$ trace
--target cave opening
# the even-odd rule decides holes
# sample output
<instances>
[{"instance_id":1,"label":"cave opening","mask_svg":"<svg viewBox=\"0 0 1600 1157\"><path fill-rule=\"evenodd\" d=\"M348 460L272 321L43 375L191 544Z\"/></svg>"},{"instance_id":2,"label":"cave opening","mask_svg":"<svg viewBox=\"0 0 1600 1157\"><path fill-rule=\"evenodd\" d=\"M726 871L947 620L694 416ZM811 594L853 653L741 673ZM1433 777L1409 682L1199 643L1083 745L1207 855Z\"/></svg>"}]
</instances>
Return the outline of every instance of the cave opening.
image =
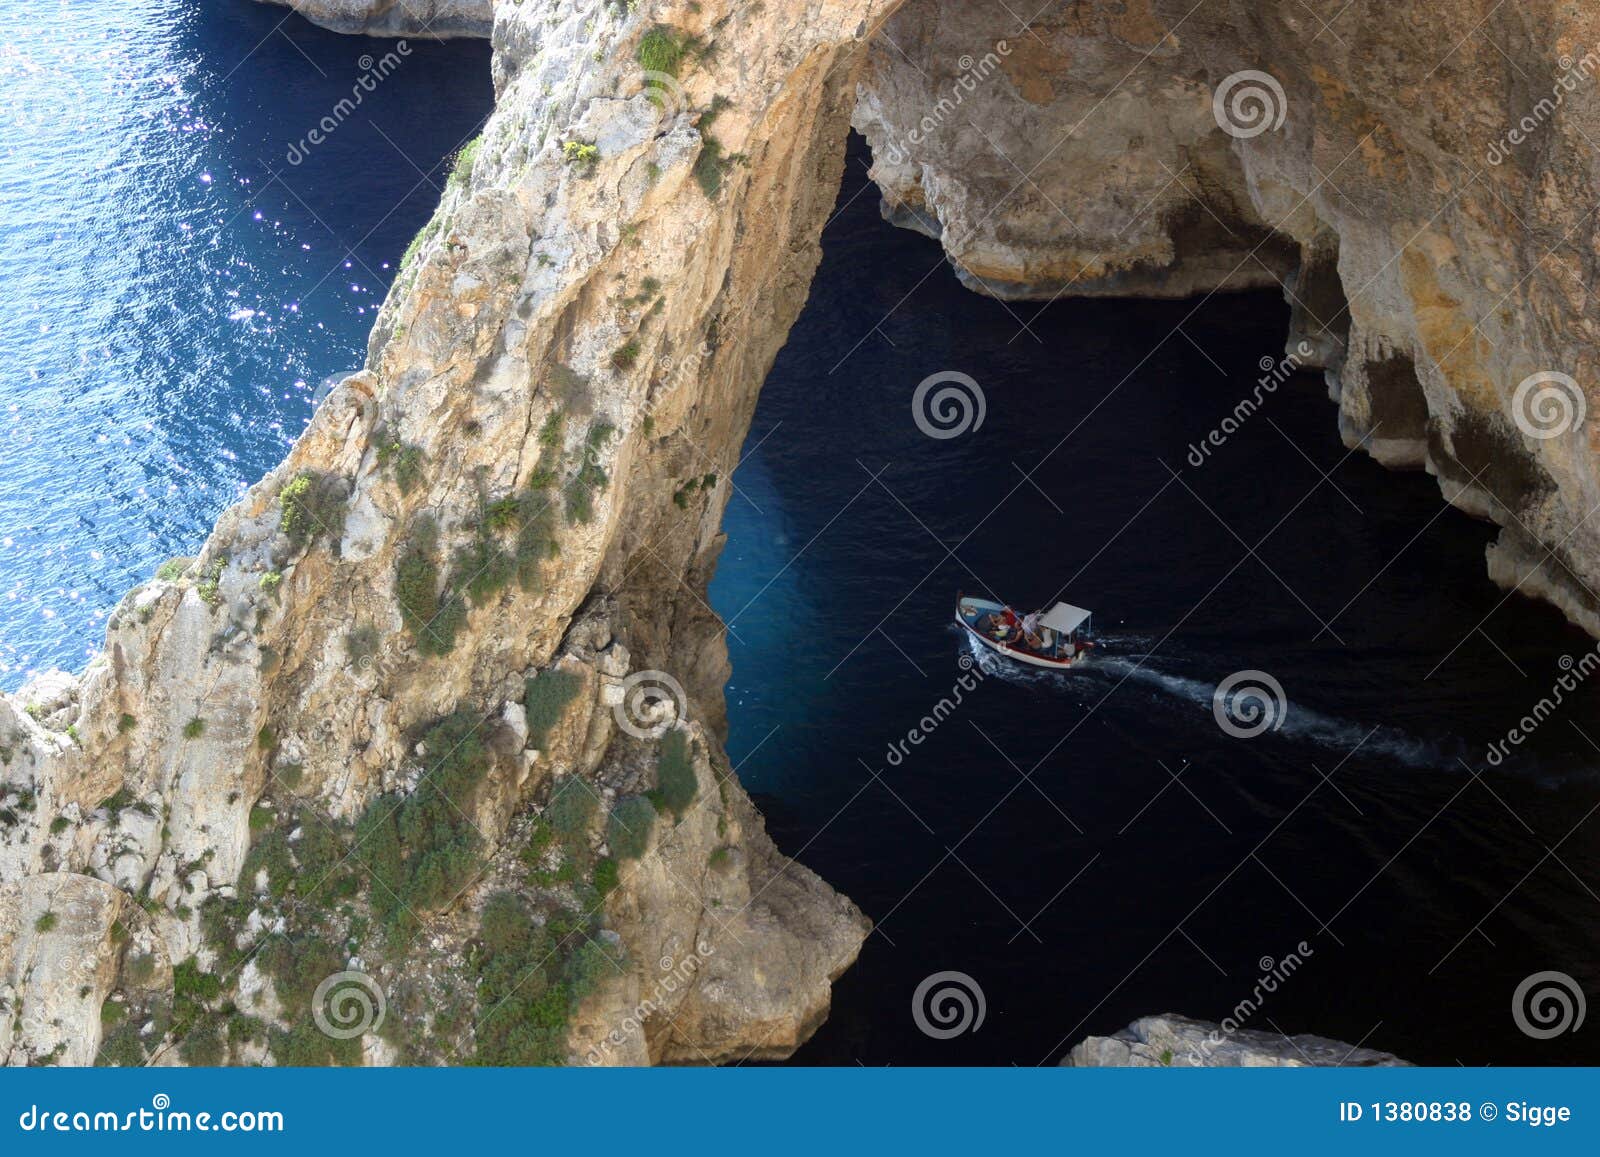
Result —
<instances>
[{"instance_id":1,"label":"cave opening","mask_svg":"<svg viewBox=\"0 0 1600 1157\"><path fill-rule=\"evenodd\" d=\"M728 752L780 845L856 901L878 925L856 965L836 983L833 1012L797 1063L1054 1063L1075 1041L1163 1011L1222 1021L1273 961L1301 962L1243 1027L1361 1041L1421 1063L1594 1060L1581 1043L1532 1042L1484 997L1555 961L1595 959L1593 924L1534 917L1592 904L1572 875L1533 870L1543 853L1520 824L1568 826L1600 799L1583 734L1600 736L1600 710L1587 703L1513 752L1485 791L1471 777L1508 722L1483 705L1531 702L1555 656L1589 644L1551 608L1503 596L1481 573L1492 527L1445 508L1432 478L1390 471L1343 443L1321 373L1294 372L1266 391L1256 388L1307 319L1343 313L1333 254L1300 270L1294 309L1274 290L1183 300L996 301L961 287L936 243L881 219L863 142L854 138L811 296L763 388L730 499L711 602L729 627ZM950 615L958 588L1032 608L1059 597L1095 609L1102 654L1080 672L1031 674L970 660ZM984 1031L946 1040L924 1034L909 1011L918 983L942 969L968 973L988 999ZM1213 688L1232 673L1267 674L1284 695L1279 725L1247 738L1224 731L1213 714ZM958 436L930 436L911 403L919 382L950 370L970 375L984 401ZM1418 435L1415 376L1396 360L1373 389L1385 415ZM1516 929L1490 947L1474 928L1503 893L1495 920ZM1594 847L1570 848L1579 875L1599 867Z\"/></svg>"}]
</instances>

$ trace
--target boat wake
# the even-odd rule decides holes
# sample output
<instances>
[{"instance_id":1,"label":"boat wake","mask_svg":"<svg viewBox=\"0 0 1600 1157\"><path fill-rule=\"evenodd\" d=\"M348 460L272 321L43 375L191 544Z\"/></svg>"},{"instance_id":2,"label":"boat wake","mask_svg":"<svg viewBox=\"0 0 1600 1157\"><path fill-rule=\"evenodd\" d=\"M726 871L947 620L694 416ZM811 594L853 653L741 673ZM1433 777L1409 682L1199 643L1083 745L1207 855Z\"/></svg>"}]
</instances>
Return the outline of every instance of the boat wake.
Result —
<instances>
[{"instance_id":1,"label":"boat wake","mask_svg":"<svg viewBox=\"0 0 1600 1157\"><path fill-rule=\"evenodd\" d=\"M1136 653L1112 655L1099 654L1063 673L1022 666L968 641L969 652L984 675L1010 684L1061 689L1081 686L1086 677L1111 686L1091 699L1098 699L1125 683L1133 683L1202 709L1210 722L1218 684L1187 677L1154 665L1149 656ZM1319 712L1285 698L1274 709L1272 732L1284 738L1317 744L1345 756L1355 752L1383 756L1416 768L1457 768L1456 755L1442 744L1425 741L1389 726L1361 724ZM1117 638L1118 646L1136 642L1134 638Z\"/></svg>"}]
</instances>

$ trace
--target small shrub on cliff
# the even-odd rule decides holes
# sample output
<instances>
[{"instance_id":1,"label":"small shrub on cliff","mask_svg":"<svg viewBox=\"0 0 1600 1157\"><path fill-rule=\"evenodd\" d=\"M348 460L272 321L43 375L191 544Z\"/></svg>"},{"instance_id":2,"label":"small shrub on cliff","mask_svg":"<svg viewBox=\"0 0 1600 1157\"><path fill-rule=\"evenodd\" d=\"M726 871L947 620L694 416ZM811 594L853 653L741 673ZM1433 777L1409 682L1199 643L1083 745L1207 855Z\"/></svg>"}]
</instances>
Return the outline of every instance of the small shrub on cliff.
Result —
<instances>
[{"instance_id":1,"label":"small shrub on cliff","mask_svg":"<svg viewBox=\"0 0 1600 1157\"><path fill-rule=\"evenodd\" d=\"M227 1051L222 1035L222 1026L215 1017L205 1017L188 1030L179 1044L179 1054L188 1065L200 1067L212 1067L220 1065L226 1057Z\"/></svg>"},{"instance_id":2,"label":"small shrub on cliff","mask_svg":"<svg viewBox=\"0 0 1600 1157\"><path fill-rule=\"evenodd\" d=\"M610 814L607 825L607 842L613 856L619 860L636 859L643 855L648 846L650 834L657 816L656 811L648 799L641 796L631 796L620 801Z\"/></svg>"},{"instance_id":3,"label":"small shrub on cliff","mask_svg":"<svg viewBox=\"0 0 1600 1157\"><path fill-rule=\"evenodd\" d=\"M44 934L50 932L57 926L58 918L54 912L46 911L37 918L34 924L35 933Z\"/></svg>"},{"instance_id":4,"label":"small shrub on cliff","mask_svg":"<svg viewBox=\"0 0 1600 1157\"><path fill-rule=\"evenodd\" d=\"M538 590L542 580L542 564L560 554L555 535L555 513L552 500L545 488L549 485L549 478L539 478L537 488L532 483L519 497L519 523L515 548L516 569L519 586L526 591Z\"/></svg>"},{"instance_id":5,"label":"small shrub on cliff","mask_svg":"<svg viewBox=\"0 0 1600 1157\"><path fill-rule=\"evenodd\" d=\"M205 720L199 716L191 718L185 725L182 733L184 738L188 740L198 739L203 736L206 726Z\"/></svg>"},{"instance_id":6,"label":"small shrub on cliff","mask_svg":"<svg viewBox=\"0 0 1600 1157\"><path fill-rule=\"evenodd\" d=\"M237 889L240 895L254 894L258 874L265 870L268 894L274 897L284 896L294 878L294 866L289 844L284 833L275 829L263 830L255 837L242 865Z\"/></svg>"},{"instance_id":7,"label":"small shrub on cliff","mask_svg":"<svg viewBox=\"0 0 1600 1157\"><path fill-rule=\"evenodd\" d=\"M323 537L335 542L342 536L347 497L343 480L311 471L303 471L282 488L279 497L281 511L280 529L296 551Z\"/></svg>"},{"instance_id":8,"label":"small shrub on cliff","mask_svg":"<svg viewBox=\"0 0 1600 1157\"><path fill-rule=\"evenodd\" d=\"M394 440L386 440L379 443L377 451L377 460L380 468L391 469L397 486L403 496L409 494L421 480L425 457L420 447Z\"/></svg>"},{"instance_id":9,"label":"small shrub on cliff","mask_svg":"<svg viewBox=\"0 0 1600 1157\"><path fill-rule=\"evenodd\" d=\"M563 156L567 163L578 165L592 166L598 161L600 153L596 144L573 140L568 140L563 145Z\"/></svg>"},{"instance_id":10,"label":"small shrub on cliff","mask_svg":"<svg viewBox=\"0 0 1600 1157\"><path fill-rule=\"evenodd\" d=\"M671 730L662 737L657 760L657 789L662 805L679 817L685 813L697 794L698 784L692 758L691 746L687 734L680 730Z\"/></svg>"},{"instance_id":11,"label":"small shrub on cliff","mask_svg":"<svg viewBox=\"0 0 1600 1157\"><path fill-rule=\"evenodd\" d=\"M145 1063L144 1045L139 1032L140 1025L132 1021L124 1021L107 1036L96 1058L96 1065L122 1067L139 1067Z\"/></svg>"},{"instance_id":12,"label":"small shrub on cliff","mask_svg":"<svg viewBox=\"0 0 1600 1157\"><path fill-rule=\"evenodd\" d=\"M550 799L542 816L557 835L565 837L579 834L587 829L597 809L598 800L594 791L577 775L567 775L552 790Z\"/></svg>"},{"instance_id":13,"label":"small shrub on cliff","mask_svg":"<svg viewBox=\"0 0 1600 1157\"><path fill-rule=\"evenodd\" d=\"M692 168L692 174L704 194L711 200L716 200L719 195L725 175L732 162L725 156L723 146L715 137L705 136L703 146Z\"/></svg>"},{"instance_id":14,"label":"small shrub on cliff","mask_svg":"<svg viewBox=\"0 0 1600 1157\"><path fill-rule=\"evenodd\" d=\"M574 673L553 669L539 672L525 683L524 711L529 731L530 743L536 748L543 749L548 738L548 733L563 716L566 708L582 685L581 677Z\"/></svg>"},{"instance_id":15,"label":"small shrub on cliff","mask_svg":"<svg viewBox=\"0 0 1600 1157\"><path fill-rule=\"evenodd\" d=\"M610 857L603 857L596 862L593 874L593 885L596 891L602 899L610 894L615 888L619 881L619 868L616 860Z\"/></svg>"},{"instance_id":16,"label":"small shrub on cliff","mask_svg":"<svg viewBox=\"0 0 1600 1157\"><path fill-rule=\"evenodd\" d=\"M346 654L350 662L358 665L370 662L377 654L381 644L381 636L376 627L370 624L359 624L346 634L345 643Z\"/></svg>"},{"instance_id":17,"label":"small shrub on cliff","mask_svg":"<svg viewBox=\"0 0 1600 1157\"><path fill-rule=\"evenodd\" d=\"M619 971L617 958L601 941L591 938L592 926L553 918L540 927L519 895L502 891L486 904L479 930L480 951L476 960L478 1019L474 1035L477 1047L475 1064L500 1066L555 1065L565 1061L569 1020L579 1003L607 976Z\"/></svg>"},{"instance_id":18,"label":"small shrub on cliff","mask_svg":"<svg viewBox=\"0 0 1600 1157\"><path fill-rule=\"evenodd\" d=\"M449 185L459 187L464 186L470 182L478 155L482 144L482 136L475 138L463 145L457 153L448 181Z\"/></svg>"},{"instance_id":19,"label":"small shrub on cliff","mask_svg":"<svg viewBox=\"0 0 1600 1157\"><path fill-rule=\"evenodd\" d=\"M465 607L462 599L449 590L440 592L437 526L431 517L424 515L417 518L396 563L396 594L404 623L416 641L418 651L425 655L443 655L453 649L456 635L465 619Z\"/></svg>"},{"instance_id":20,"label":"small shrub on cliff","mask_svg":"<svg viewBox=\"0 0 1600 1157\"><path fill-rule=\"evenodd\" d=\"M612 355L611 362L614 368L623 371L631 370L637 363L640 347L639 341L631 340L615 350Z\"/></svg>"},{"instance_id":21,"label":"small shrub on cliff","mask_svg":"<svg viewBox=\"0 0 1600 1157\"><path fill-rule=\"evenodd\" d=\"M489 769L491 756L485 746L479 719L458 711L432 727L422 739L426 771L415 790L404 798L387 795L375 799L356 826L356 854L380 883L370 891L373 910L391 928L409 929L411 914L432 911L453 899L480 868L480 836L470 819L471 796Z\"/></svg>"},{"instance_id":22,"label":"small shrub on cliff","mask_svg":"<svg viewBox=\"0 0 1600 1157\"><path fill-rule=\"evenodd\" d=\"M685 53L685 46L678 36L670 29L661 25L655 25L643 34L637 48L637 58L640 65L645 70L677 76Z\"/></svg>"},{"instance_id":23,"label":"small shrub on cliff","mask_svg":"<svg viewBox=\"0 0 1600 1157\"><path fill-rule=\"evenodd\" d=\"M486 503L483 512L484 522L488 529L497 533L512 529L517 525L521 510L521 505L517 497L509 496Z\"/></svg>"},{"instance_id":24,"label":"small shrub on cliff","mask_svg":"<svg viewBox=\"0 0 1600 1157\"><path fill-rule=\"evenodd\" d=\"M508 586L517 572L517 566L515 558L487 533L479 533L469 545L458 548L455 557L449 587L462 592L474 606L483 606L496 594Z\"/></svg>"}]
</instances>

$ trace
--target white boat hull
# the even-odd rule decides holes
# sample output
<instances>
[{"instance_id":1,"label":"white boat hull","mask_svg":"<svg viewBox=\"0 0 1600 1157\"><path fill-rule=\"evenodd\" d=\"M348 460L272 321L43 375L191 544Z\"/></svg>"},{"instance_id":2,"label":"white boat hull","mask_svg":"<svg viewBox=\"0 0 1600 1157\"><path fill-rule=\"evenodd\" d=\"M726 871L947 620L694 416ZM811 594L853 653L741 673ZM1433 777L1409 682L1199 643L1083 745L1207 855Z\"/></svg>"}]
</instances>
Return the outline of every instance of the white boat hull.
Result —
<instances>
[{"instance_id":1,"label":"white boat hull","mask_svg":"<svg viewBox=\"0 0 1600 1157\"><path fill-rule=\"evenodd\" d=\"M1002 605L979 599L964 598L958 601L955 620L973 640L985 648L1010 660L1040 668L1054 670L1066 670L1084 661L1090 652L1092 644L1074 643L1074 653L1058 658L1045 656L992 639L976 628L973 621L969 621L968 614L974 617L1005 610Z\"/></svg>"}]
</instances>

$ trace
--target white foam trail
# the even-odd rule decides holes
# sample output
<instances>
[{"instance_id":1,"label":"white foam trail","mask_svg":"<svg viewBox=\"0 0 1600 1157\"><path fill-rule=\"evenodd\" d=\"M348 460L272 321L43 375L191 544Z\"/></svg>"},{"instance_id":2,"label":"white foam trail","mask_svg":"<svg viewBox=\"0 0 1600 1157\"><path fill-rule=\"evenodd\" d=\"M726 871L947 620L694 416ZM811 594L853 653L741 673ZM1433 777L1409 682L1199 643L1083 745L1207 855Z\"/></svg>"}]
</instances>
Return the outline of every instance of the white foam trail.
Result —
<instances>
[{"instance_id":1,"label":"white foam trail","mask_svg":"<svg viewBox=\"0 0 1600 1157\"><path fill-rule=\"evenodd\" d=\"M1450 766L1450 761L1433 745L1386 726L1367 726L1321 713L1288 700L1277 734L1320 744L1347 754L1356 751L1384 755L1416 767ZM1152 686L1202 707L1209 718L1217 685L1155 669L1150 663L1116 657L1100 657L1086 670L1121 680L1129 680Z\"/></svg>"},{"instance_id":2,"label":"white foam trail","mask_svg":"<svg viewBox=\"0 0 1600 1157\"><path fill-rule=\"evenodd\" d=\"M1067 671L1050 671L1010 661L966 637L971 653L986 677L1013 684L1069 689L1089 675L1115 682L1137 682L1204 709L1205 723L1212 723L1213 696L1217 685L1156 669L1145 656L1109 656L1097 654ZM1341 757L1355 751L1386 756L1411 766L1428 768L1455 767L1454 760L1436 746L1386 726L1366 726L1318 712L1291 701L1286 704L1283 721L1276 733L1289 738L1315 743L1337 751ZM1119 644L1131 641L1120 637Z\"/></svg>"}]
</instances>

